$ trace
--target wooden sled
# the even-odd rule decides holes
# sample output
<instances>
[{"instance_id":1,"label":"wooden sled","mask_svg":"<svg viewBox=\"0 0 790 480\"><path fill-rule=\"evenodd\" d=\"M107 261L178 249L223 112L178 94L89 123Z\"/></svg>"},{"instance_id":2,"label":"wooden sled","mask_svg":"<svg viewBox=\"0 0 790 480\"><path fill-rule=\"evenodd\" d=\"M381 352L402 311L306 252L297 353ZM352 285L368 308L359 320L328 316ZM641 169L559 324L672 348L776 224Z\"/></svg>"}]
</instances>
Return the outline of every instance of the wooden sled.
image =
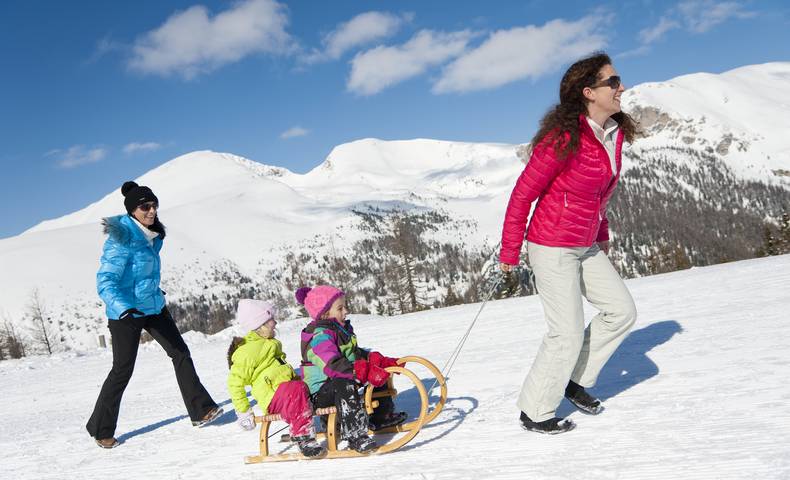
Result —
<instances>
[{"instance_id":1,"label":"wooden sled","mask_svg":"<svg viewBox=\"0 0 790 480\"><path fill-rule=\"evenodd\" d=\"M396 434L388 443L381 445L371 453L359 453L353 450L338 450L337 446L339 436L336 430L336 407L318 408L313 415L328 415L327 424L327 431L318 433L317 438L326 440L327 454L319 458L346 458L388 453L396 450L405 445L415 437L423 426L437 417L443 408L447 398L447 386L443 375L431 362L421 357L408 356L398 359L399 366L385 369L390 373L399 373L413 383L420 397L420 410L416 420L396 426L382 429L375 432L369 431L372 435L387 433ZM245 463L279 462L283 461L312 460L297 452L269 455L269 430L272 422L282 420L279 414L255 416L255 422L261 424L259 436L259 455L245 456ZM433 374L440 389L440 399L430 412L428 393L419 377L404 366L408 363L416 363L425 367ZM369 384L365 390L364 400L367 413L371 414L378 405L376 398L390 396L394 400L398 393L393 384L393 375L389 377L386 390L374 392Z\"/></svg>"}]
</instances>

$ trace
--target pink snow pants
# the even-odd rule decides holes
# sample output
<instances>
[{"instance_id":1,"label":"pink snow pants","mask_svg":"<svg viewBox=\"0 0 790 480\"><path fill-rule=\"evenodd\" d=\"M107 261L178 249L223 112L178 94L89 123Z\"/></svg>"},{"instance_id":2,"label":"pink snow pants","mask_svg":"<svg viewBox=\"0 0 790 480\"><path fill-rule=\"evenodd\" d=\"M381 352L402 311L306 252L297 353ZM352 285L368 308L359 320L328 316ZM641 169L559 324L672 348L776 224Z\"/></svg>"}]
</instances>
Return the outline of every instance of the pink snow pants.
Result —
<instances>
[{"instance_id":1,"label":"pink snow pants","mask_svg":"<svg viewBox=\"0 0 790 480\"><path fill-rule=\"evenodd\" d=\"M291 437L315 437L315 432L312 420L313 413L309 400L309 391L306 384L300 380L292 380L279 385L267 409L268 413L281 415L284 421L290 425L290 433Z\"/></svg>"}]
</instances>

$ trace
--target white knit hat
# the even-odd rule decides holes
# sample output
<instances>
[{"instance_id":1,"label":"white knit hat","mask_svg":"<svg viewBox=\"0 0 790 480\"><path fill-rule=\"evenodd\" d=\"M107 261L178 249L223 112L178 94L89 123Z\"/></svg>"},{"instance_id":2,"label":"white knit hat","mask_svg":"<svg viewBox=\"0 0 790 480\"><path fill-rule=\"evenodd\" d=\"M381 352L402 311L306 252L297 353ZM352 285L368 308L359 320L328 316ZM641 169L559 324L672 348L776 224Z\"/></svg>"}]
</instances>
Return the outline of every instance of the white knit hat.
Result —
<instances>
[{"instance_id":1,"label":"white knit hat","mask_svg":"<svg viewBox=\"0 0 790 480\"><path fill-rule=\"evenodd\" d=\"M237 320L241 328L245 331L251 331L255 330L274 317L276 313L276 309L270 302L251 299L240 299L238 305Z\"/></svg>"}]
</instances>

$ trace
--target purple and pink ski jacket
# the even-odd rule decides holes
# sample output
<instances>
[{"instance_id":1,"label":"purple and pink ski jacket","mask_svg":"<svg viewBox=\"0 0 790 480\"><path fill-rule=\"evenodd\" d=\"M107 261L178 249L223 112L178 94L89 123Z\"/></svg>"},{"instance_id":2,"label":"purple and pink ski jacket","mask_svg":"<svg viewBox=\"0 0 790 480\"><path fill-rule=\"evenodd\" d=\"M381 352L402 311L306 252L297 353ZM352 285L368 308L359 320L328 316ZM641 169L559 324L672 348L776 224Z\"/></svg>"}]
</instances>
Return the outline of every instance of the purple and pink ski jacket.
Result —
<instances>
[{"instance_id":1,"label":"purple and pink ski jacket","mask_svg":"<svg viewBox=\"0 0 790 480\"><path fill-rule=\"evenodd\" d=\"M302 371L303 379L309 388L311 395L315 394L329 378L337 378L354 379L354 361L358 359L367 359L368 352L358 346L351 323L347 320L343 327L334 319L315 320L302 329L301 338Z\"/></svg>"}]
</instances>

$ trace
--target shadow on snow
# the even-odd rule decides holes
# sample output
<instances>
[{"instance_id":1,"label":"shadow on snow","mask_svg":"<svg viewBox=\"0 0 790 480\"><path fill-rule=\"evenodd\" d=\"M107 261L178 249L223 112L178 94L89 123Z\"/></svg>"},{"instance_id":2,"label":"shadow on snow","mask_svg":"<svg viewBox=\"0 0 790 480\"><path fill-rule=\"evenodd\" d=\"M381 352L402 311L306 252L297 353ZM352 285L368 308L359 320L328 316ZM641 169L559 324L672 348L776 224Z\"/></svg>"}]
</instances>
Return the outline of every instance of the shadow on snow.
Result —
<instances>
[{"instance_id":1,"label":"shadow on snow","mask_svg":"<svg viewBox=\"0 0 790 480\"><path fill-rule=\"evenodd\" d=\"M654 323L633 332L626 338L604 367L599 376L596 386L590 389L591 393L603 402L646 380L658 375L660 369L646 354L655 347L668 342L674 335L683 332L682 326L676 320L667 320ZM577 409L564 399L556 414L563 418Z\"/></svg>"}]
</instances>

